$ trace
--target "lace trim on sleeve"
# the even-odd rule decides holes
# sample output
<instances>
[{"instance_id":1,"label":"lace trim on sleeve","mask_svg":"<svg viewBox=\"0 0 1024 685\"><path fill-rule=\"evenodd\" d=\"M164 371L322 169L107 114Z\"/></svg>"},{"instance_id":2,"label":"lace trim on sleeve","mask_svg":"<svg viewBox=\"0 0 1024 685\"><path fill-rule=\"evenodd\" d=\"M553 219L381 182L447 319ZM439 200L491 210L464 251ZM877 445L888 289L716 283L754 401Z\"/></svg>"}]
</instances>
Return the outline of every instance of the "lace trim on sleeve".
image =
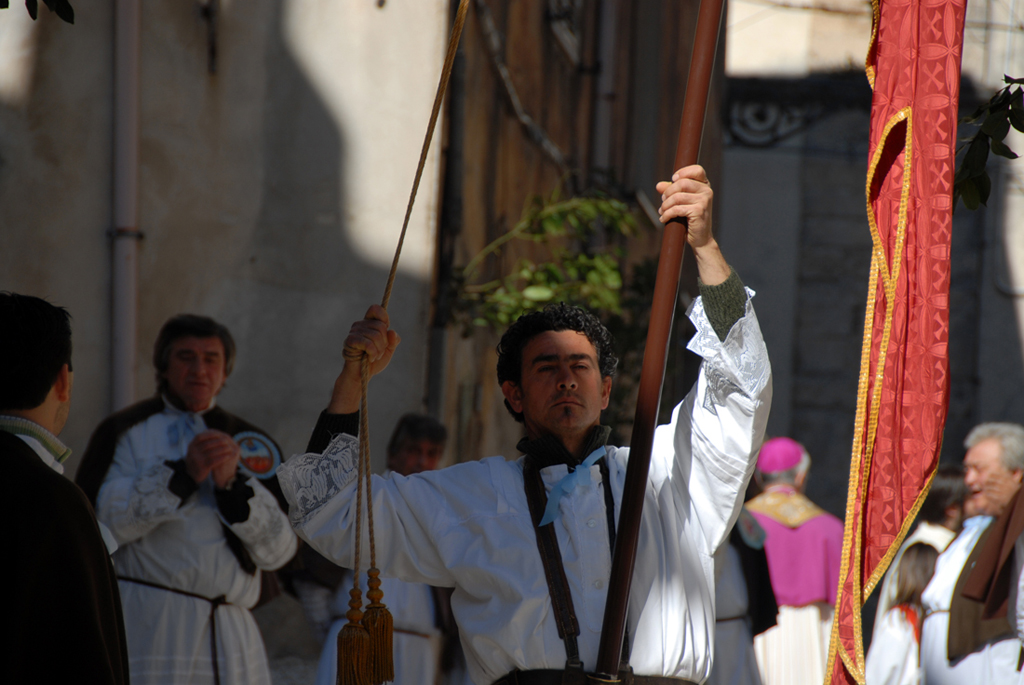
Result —
<instances>
[{"instance_id":1,"label":"lace trim on sleeve","mask_svg":"<svg viewBox=\"0 0 1024 685\"><path fill-rule=\"evenodd\" d=\"M293 526L300 527L306 523L329 501L355 480L359 446L358 439L345 433L339 433L333 437L323 454L309 453L291 458L278 471L279 482L290 505L290 518Z\"/></svg>"},{"instance_id":2,"label":"lace trim on sleeve","mask_svg":"<svg viewBox=\"0 0 1024 685\"><path fill-rule=\"evenodd\" d=\"M130 519L133 524L146 523L155 519L173 516L181 503L180 498L167 488L175 471L161 461L153 464L138 475L132 484L127 507Z\"/></svg>"}]
</instances>

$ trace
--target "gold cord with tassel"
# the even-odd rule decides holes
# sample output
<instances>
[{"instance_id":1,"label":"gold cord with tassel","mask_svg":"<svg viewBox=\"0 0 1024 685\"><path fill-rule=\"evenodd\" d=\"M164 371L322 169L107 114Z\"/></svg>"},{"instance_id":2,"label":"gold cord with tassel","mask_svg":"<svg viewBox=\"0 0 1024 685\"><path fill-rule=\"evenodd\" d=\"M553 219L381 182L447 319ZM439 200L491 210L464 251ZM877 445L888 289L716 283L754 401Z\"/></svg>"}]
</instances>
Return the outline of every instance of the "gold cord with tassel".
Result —
<instances>
[{"instance_id":1,"label":"gold cord with tassel","mask_svg":"<svg viewBox=\"0 0 1024 685\"><path fill-rule=\"evenodd\" d=\"M360 590L354 587L350 592L350 608L346 614L348 622L338 634L337 645L337 685L371 685L369 678L368 658L371 646L370 638L366 630L360 622L363 617L360 607L362 603Z\"/></svg>"},{"instance_id":2,"label":"gold cord with tassel","mask_svg":"<svg viewBox=\"0 0 1024 685\"><path fill-rule=\"evenodd\" d=\"M349 621L338 635L337 685L379 685L394 680L393 639L393 618L384 603L379 572L376 566L370 462L368 405L369 357L364 353L346 348L344 355L347 360L360 360L361 384L360 419L360 451L357 470L357 499L354 565L354 586L350 593L350 610L345 614ZM397 267L425 163L469 7L469 0L460 0L428 126L395 255L382 300L382 308L387 309L397 271ZM361 592L359 588L360 540L362 521L362 496L365 485L370 559L367 584L369 604L363 614Z\"/></svg>"},{"instance_id":3,"label":"gold cord with tassel","mask_svg":"<svg viewBox=\"0 0 1024 685\"><path fill-rule=\"evenodd\" d=\"M369 427L367 399L370 370L368 357L362 354L361 363L362 395L361 400L360 435L359 486L360 491L365 485L367 505L368 539L370 547L370 567L367 573L367 597L369 604L362 618L362 625L368 637L368 676L371 685L379 685L394 680L393 645L393 617L382 601L383 593L380 588L379 571L376 567L372 493L370 467Z\"/></svg>"},{"instance_id":4,"label":"gold cord with tassel","mask_svg":"<svg viewBox=\"0 0 1024 685\"><path fill-rule=\"evenodd\" d=\"M362 600L359 579L361 548L362 514L362 460L360 455L357 478L355 536L353 580L353 587L350 591L349 611L345 614L348 622L337 635L337 685L371 685L368 666L370 645L369 635L362 623L363 615L361 610ZM364 390L362 403L365 403L366 373L366 356L361 354L363 361L362 366L364 373L363 386ZM355 352L346 350L345 355L351 358Z\"/></svg>"}]
</instances>

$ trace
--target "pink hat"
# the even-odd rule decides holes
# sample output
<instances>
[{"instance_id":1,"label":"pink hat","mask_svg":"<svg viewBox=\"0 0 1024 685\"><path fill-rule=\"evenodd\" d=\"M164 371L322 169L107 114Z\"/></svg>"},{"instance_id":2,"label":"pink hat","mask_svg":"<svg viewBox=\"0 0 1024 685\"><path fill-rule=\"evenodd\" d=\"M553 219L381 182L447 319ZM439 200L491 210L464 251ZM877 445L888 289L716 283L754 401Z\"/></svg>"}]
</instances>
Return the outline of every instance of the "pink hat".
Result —
<instances>
[{"instance_id":1,"label":"pink hat","mask_svg":"<svg viewBox=\"0 0 1024 685\"><path fill-rule=\"evenodd\" d=\"M757 459L757 469L763 473L769 473L781 471L793 468L800 463L804 450L801 444L787 437L779 437L767 441L763 444Z\"/></svg>"}]
</instances>

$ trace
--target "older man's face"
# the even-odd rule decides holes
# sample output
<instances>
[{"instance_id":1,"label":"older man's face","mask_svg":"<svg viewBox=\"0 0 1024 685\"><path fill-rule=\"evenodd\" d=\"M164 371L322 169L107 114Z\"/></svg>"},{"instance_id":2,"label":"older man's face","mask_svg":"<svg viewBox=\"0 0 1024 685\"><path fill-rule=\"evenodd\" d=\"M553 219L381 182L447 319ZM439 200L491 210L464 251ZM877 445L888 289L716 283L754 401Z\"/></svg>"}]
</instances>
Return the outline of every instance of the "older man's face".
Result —
<instances>
[{"instance_id":1,"label":"older man's face","mask_svg":"<svg viewBox=\"0 0 1024 685\"><path fill-rule=\"evenodd\" d=\"M1001 460L1002 447L997 439L986 439L969 449L964 459L965 481L971 492L967 508L978 513L993 516L1000 515L1016 494L1021 485L1022 470L1007 470Z\"/></svg>"},{"instance_id":2,"label":"older man's face","mask_svg":"<svg viewBox=\"0 0 1024 685\"><path fill-rule=\"evenodd\" d=\"M167 382L168 393L189 411L197 412L206 410L223 387L226 376L226 357L223 344L219 337L214 336L201 338L192 336L187 336L171 342L167 371L163 375Z\"/></svg>"}]
</instances>

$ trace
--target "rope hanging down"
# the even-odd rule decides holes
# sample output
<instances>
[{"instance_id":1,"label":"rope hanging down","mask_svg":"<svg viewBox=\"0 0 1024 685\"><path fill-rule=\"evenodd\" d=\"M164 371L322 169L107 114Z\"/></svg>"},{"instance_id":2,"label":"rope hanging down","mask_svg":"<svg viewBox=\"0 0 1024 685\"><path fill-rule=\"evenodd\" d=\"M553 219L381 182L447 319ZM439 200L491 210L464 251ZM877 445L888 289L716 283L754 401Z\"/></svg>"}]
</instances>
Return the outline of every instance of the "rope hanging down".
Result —
<instances>
[{"instance_id":1,"label":"rope hanging down","mask_svg":"<svg viewBox=\"0 0 1024 685\"><path fill-rule=\"evenodd\" d=\"M348 621L338 636L337 685L378 685L394 679L393 652L393 619L383 602L379 572L376 566L370 463L368 404L369 358L363 353L346 347L344 354L345 360L360 361L361 377L360 421L360 452L357 471L357 500L354 563L354 585L350 592L349 611L345 614ZM437 90L396 250L382 300L382 307L386 310L391 296L401 252L422 174L468 10L470 0L460 0ZM361 611L362 601L359 579L364 488L370 552L370 562L367 574L367 598L369 602L365 614Z\"/></svg>"}]
</instances>

